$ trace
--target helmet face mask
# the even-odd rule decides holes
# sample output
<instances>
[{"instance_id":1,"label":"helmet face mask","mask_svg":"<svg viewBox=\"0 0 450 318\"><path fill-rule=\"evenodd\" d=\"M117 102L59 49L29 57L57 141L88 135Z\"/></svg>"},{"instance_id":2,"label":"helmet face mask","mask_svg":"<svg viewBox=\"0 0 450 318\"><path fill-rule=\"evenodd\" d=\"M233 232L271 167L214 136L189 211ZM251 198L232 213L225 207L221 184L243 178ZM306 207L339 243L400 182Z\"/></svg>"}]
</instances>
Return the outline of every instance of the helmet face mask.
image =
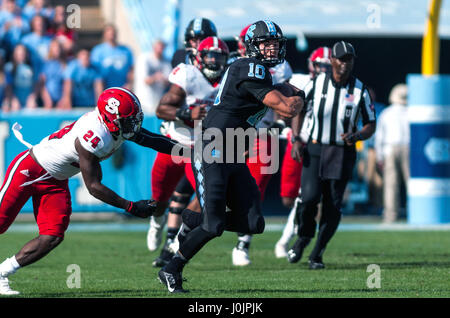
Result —
<instances>
[{"instance_id":1,"label":"helmet face mask","mask_svg":"<svg viewBox=\"0 0 450 318\"><path fill-rule=\"evenodd\" d=\"M228 59L229 51L228 47L225 42L220 39L216 37L208 37L200 43L197 52L196 58L197 66L208 79L212 81L218 79L223 73L225 69L226 65Z\"/></svg>"},{"instance_id":2,"label":"helmet face mask","mask_svg":"<svg viewBox=\"0 0 450 318\"><path fill-rule=\"evenodd\" d=\"M268 20L259 21L251 25L247 30L244 40L247 56L261 60L262 63L269 67L271 67L284 62L286 51L286 39L283 35L281 30L278 25ZM275 41L278 45L278 49L276 45L269 45ZM268 50L267 46L273 46Z\"/></svg>"},{"instance_id":3,"label":"helmet face mask","mask_svg":"<svg viewBox=\"0 0 450 318\"><path fill-rule=\"evenodd\" d=\"M113 87L105 90L99 97L97 104L97 109L104 124L111 134L116 138L120 136L126 139L132 138L141 129L143 118L143 114L139 100L132 92L126 89L118 87Z\"/></svg>"},{"instance_id":4,"label":"helmet face mask","mask_svg":"<svg viewBox=\"0 0 450 318\"><path fill-rule=\"evenodd\" d=\"M313 78L319 74L319 73L326 72L331 70L331 49L327 47L320 47L318 48L312 52L308 59L308 67L310 74L311 77Z\"/></svg>"}]
</instances>

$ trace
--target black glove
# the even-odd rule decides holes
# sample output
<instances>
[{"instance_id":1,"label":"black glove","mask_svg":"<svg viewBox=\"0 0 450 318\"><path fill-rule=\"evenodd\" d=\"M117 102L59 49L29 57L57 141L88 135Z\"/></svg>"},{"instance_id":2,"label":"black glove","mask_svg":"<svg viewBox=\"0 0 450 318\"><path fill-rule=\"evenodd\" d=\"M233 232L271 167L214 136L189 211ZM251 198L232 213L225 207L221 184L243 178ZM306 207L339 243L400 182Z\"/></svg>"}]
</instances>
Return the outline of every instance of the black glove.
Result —
<instances>
[{"instance_id":1,"label":"black glove","mask_svg":"<svg viewBox=\"0 0 450 318\"><path fill-rule=\"evenodd\" d=\"M126 210L126 211L135 216L142 218L146 218L152 215L153 213L156 209L156 201L152 200L139 200L141 201L130 202L130 204Z\"/></svg>"}]
</instances>

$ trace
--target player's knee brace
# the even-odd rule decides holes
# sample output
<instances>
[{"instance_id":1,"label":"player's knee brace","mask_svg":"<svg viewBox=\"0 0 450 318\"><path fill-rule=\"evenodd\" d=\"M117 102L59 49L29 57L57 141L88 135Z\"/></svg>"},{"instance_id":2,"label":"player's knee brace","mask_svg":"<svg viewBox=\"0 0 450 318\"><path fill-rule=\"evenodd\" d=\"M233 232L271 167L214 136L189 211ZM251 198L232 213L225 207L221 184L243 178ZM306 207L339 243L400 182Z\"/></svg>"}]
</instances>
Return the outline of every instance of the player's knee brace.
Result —
<instances>
[{"instance_id":1,"label":"player's knee brace","mask_svg":"<svg viewBox=\"0 0 450 318\"><path fill-rule=\"evenodd\" d=\"M170 206L168 210L169 212L170 213L178 215L181 215L184 209L184 207L176 207Z\"/></svg>"},{"instance_id":2,"label":"player's knee brace","mask_svg":"<svg viewBox=\"0 0 450 318\"><path fill-rule=\"evenodd\" d=\"M171 196L171 201L179 203L182 207L186 207L189 203L190 201L191 195L187 194L180 194L176 193Z\"/></svg>"}]
</instances>

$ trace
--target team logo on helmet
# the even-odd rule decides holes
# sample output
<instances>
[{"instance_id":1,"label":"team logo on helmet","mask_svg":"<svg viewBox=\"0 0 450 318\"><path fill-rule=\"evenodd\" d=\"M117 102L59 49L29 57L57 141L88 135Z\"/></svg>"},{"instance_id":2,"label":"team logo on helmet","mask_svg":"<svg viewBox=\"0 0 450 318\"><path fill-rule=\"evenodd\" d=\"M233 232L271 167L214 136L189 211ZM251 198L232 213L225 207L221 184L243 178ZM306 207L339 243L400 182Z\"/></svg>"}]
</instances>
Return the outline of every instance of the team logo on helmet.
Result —
<instances>
[{"instance_id":1,"label":"team logo on helmet","mask_svg":"<svg viewBox=\"0 0 450 318\"><path fill-rule=\"evenodd\" d=\"M105 90L99 97L97 104L97 109L104 124L114 137L121 136L126 139L130 139L140 130L143 119L143 115L140 103L137 97L130 91L124 88L117 87L113 87Z\"/></svg>"},{"instance_id":2,"label":"team logo on helmet","mask_svg":"<svg viewBox=\"0 0 450 318\"><path fill-rule=\"evenodd\" d=\"M245 36L244 41L246 49L246 54L251 57L261 60L261 62L269 67L271 67L284 62L286 51L286 38L284 37L280 27L270 20L262 20L256 22L248 27ZM276 46L267 49L266 42L274 40L278 42ZM261 49L260 44L263 44Z\"/></svg>"}]
</instances>

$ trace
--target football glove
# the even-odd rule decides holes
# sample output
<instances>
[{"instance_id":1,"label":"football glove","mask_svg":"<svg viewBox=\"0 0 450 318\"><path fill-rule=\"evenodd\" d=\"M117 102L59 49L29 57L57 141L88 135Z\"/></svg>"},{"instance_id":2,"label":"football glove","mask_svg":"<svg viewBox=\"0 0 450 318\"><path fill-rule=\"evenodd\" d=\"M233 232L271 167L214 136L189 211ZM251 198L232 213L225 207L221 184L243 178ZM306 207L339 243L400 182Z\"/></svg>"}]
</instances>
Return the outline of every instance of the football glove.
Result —
<instances>
[{"instance_id":1,"label":"football glove","mask_svg":"<svg viewBox=\"0 0 450 318\"><path fill-rule=\"evenodd\" d=\"M142 218L146 218L152 215L153 213L156 209L156 201L152 200L139 200L141 201L130 202L130 204L126 210L129 213L135 216Z\"/></svg>"}]
</instances>

